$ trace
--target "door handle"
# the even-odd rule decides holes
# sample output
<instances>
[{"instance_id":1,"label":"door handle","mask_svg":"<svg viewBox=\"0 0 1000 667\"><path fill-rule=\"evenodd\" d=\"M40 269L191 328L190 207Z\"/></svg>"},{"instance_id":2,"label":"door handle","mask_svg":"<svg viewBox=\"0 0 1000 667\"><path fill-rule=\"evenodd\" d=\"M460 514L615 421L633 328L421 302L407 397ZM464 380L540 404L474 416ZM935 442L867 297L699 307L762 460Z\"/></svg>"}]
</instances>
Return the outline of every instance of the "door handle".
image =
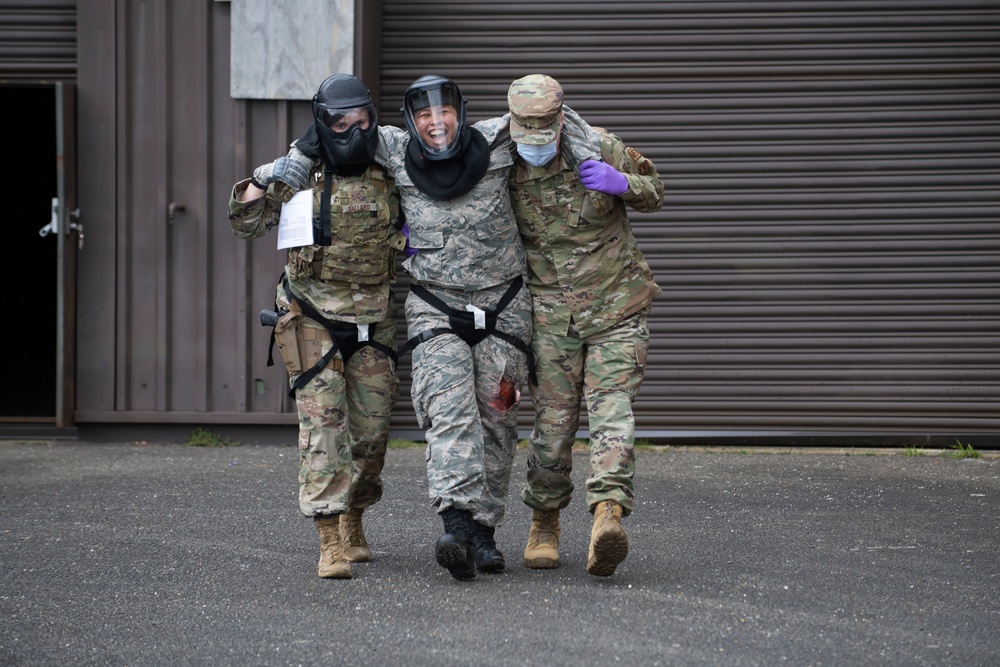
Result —
<instances>
[{"instance_id":1,"label":"door handle","mask_svg":"<svg viewBox=\"0 0 1000 667\"><path fill-rule=\"evenodd\" d=\"M50 233L58 233L59 198L51 198L51 218L48 224L41 228L38 233L41 237L45 237Z\"/></svg>"},{"instance_id":2,"label":"door handle","mask_svg":"<svg viewBox=\"0 0 1000 667\"><path fill-rule=\"evenodd\" d=\"M171 202L168 206L168 223L172 224L175 220L177 213L186 211L186 207L182 204L175 202Z\"/></svg>"}]
</instances>

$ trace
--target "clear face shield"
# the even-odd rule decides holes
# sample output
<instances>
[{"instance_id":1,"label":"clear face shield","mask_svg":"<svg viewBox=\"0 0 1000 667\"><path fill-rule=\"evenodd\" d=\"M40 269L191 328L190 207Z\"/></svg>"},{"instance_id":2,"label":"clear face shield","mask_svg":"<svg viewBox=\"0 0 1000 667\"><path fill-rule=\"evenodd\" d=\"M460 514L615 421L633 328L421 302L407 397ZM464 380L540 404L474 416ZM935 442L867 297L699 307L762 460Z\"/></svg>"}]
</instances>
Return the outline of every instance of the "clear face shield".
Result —
<instances>
[{"instance_id":1,"label":"clear face shield","mask_svg":"<svg viewBox=\"0 0 1000 667\"><path fill-rule=\"evenodd\" d=\"M445 159L456 154L460 143L460 132L465 123L464 102L455 84L446 83L436 87L425 89L416 88L408 91L404 101L404 117L412 139L416 139L421 145L423 154L430 160Z\"/></svg>"}]
</instances>

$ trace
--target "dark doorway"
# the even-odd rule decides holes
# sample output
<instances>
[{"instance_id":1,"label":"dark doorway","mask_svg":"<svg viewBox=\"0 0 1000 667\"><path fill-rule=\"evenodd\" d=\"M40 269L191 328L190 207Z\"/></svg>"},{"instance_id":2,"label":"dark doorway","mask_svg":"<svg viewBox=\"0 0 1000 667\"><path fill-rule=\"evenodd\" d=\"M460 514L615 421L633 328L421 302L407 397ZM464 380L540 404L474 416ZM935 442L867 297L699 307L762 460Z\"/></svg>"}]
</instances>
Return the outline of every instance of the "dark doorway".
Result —
<instances>
[{"instance_id":1,"label":"dark doorway","mask_svg":"<svg viewBox=\"0 0 1000 667\"><path fill-rule=\"evenodd\" d=\"M52 199L57 196L56 133L56 90L50 86L0 86L0 105L5 121L4 160L0 160L0 178L12 191L5 226L5 242L0 247L0 263L6 276L8 310L3 325L7 330L3 375L6 379L0 404L0 422L46 421L56 416L57 317L57 239L54 232L42 237L38 232L50 222L52 215Z\"/></svg>"}]
</instances>

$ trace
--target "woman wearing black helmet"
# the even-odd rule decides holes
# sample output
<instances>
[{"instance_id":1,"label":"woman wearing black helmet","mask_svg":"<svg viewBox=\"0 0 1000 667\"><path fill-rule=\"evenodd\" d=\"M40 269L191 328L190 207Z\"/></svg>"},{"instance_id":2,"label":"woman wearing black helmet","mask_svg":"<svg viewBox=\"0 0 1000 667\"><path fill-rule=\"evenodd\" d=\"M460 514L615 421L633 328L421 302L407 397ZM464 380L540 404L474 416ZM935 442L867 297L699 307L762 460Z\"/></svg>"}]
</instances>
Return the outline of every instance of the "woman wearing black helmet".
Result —
<instances>
[{"instance_id":1,"label":"woman wearing black helmet","mask_svg":"<svg viewBox=\"0 0 1000 667\"><path fill-rule=\"evenodd\" d=\"M306 197L313 210L313 242L290 248L284 275L275 298L279 318L274 335L288 372L299 415L299 506L303 514L314 519L322 543L318 575L325 578L351 578L351 562L370 560L371 551L363 532L362 511L382 498L381 474L389 432L389 419L399 391L395 369L396 308L392 296L396 253L406 241L399 227L399 201L394 182L373 160L378 142L377 112L367 88L354 75L338 74L323 81L312 101L314 123L296 142L288 155L256 168L253 177L235 184L229 207L229 219L236 236L249 239L260 237L279 224L282 206L294 196Z\"/></svg>"},{"instance_id":2,"label":"woman wearing black helmet","mask_svg":"<svg viewBox=\"0 0 1000 667\"><path fill-rule=\"evenodd\" d=\"M409 230L409 257L404 264L413 281L405 306L409 339L406 349L414 347L412 401L428 444L428 483L432 503L443 518L444 532L435 544L435 559L457 579L472 579L476 572L501 572L506 565L493 534L503 519L512 459L516 447L519 389L529 378L528 344L531 337L531 298L523 283L526 268L524 251L508 195L508 175L513 163L506 116L467 125L465 100L454 81L438 76L424 76L413 83L406 92L402 111L407 130L382 125L376 158L396 180ZM567 146L579 161L594 157L600 143L578 116L567 108Z\"/></svg>"}]
</instances>

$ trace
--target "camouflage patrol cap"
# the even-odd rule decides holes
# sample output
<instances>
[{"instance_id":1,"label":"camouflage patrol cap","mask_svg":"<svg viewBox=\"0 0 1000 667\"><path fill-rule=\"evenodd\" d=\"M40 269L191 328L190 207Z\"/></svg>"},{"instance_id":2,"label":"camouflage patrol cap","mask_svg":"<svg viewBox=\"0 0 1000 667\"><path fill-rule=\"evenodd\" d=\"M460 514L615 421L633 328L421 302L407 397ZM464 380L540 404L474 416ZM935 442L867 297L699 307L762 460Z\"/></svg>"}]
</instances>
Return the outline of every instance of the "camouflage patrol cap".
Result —
<instances>
[{"instance_id":1,"label":"camouflage patrol cap","mask_svg":"<svg viewBox=\"0 0 1000 667\"><path fill-rule=\"evenodd\" d=\"M559 83L548 75L532 74L514 81L509 88L508 97L508 105L511 116L510 125L511 138L518 143L538 145L550 143L558 137L562 119L563 91Z\"/></svg>"}]
</instances>

